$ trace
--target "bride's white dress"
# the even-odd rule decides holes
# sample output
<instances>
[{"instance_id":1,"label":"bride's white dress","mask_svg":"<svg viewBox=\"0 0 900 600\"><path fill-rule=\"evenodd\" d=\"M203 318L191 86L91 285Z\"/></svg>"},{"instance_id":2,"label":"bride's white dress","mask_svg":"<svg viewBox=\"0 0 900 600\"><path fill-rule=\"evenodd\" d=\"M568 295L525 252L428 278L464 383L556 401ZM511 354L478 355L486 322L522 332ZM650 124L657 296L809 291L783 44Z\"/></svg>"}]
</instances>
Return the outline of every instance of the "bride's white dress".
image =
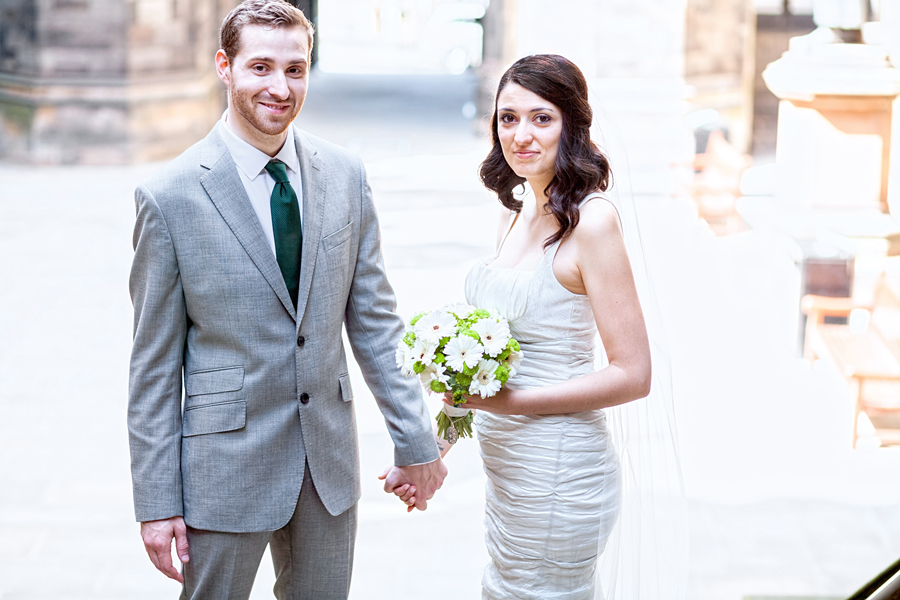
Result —
<instances>
[{"instance_id":1,"label":"bride's white dress","mask_svg":"<svg viewBox=\"0 0 900 600\"><path fill-rule=\"evenodd\" d=\"M528 416L507 416L478 411L475 424L487 477L485 514L486 542L491 561L485 569L482 583L484 599L497 600L552 599L585 600L603 596L595 576L597 561L615 522L619 501L618 459L607 430L605 413L601 410L569 414ZM478 262L468 274L464 287L469 304L497 310L509 320L511 334L520 342L525 356L518 373L507 384L511 390L553 385L594 371L594 341L597 331L588 298L568 291L556 279L552 266L559 242L548 248L534 272L498 267Z\"/></svg>"}]
</instances>

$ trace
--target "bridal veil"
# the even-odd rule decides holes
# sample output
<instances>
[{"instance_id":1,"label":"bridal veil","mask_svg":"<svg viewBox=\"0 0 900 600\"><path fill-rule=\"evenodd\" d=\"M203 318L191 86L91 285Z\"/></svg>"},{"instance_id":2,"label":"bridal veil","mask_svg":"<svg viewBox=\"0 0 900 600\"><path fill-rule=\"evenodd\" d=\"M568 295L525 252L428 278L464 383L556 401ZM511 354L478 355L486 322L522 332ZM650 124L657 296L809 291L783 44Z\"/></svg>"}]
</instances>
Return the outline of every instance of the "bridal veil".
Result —
<instances>
[{"instance_id":1,"label":"bridal veil","mask_svg":"<svg viewBox=\"0 0 900 600\"><path fill-rule=\"evenodd\" d=\"M617 208L650 340L652 364L652 382L650 395L646 398L606 409L609 431L619 456L621 496L617 521L603 551L598 568L599 581L597 598L608 600L683 600L686 594L688 571L688 528L675 415L670 354L659 303L666 300L658 297L642 237L640 208L633 192L627 148L615 122L609 117L593 92L590 99L594 113L593 140L606 152L611 164L615 184L605 193ZM606 358L601 344L597 344L597 368L604 367Z\"/></svg>"}]
</instances>

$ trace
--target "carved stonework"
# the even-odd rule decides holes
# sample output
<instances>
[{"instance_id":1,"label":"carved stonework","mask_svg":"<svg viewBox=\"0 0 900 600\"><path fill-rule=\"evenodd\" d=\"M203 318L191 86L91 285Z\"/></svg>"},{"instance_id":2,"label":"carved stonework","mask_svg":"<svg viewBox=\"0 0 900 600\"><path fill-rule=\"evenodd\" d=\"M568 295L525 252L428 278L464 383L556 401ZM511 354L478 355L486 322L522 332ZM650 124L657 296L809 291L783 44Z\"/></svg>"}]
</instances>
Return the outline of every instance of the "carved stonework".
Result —
<instances>
[{"instance_id":1,"label":"carved stonework","mask_svg":"<svg viewBox=\"0 0 900 600\"><path fill-rule=\"evenodd\" d=\"M0 158L39 163L122 163L169 158L204 136L224 108L222 87L212 70L218 23L237 0L0 0Z\"/></svg>"}]
</instances>

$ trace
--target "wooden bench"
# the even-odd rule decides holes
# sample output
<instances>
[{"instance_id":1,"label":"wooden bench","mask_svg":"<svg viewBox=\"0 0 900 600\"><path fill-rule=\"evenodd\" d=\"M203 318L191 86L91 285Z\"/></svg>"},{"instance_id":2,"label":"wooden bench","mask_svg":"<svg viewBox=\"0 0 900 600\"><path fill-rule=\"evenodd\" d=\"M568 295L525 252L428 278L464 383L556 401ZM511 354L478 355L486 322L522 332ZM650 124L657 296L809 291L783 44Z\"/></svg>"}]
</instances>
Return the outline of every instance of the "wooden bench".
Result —
<instances>
[{"instance_id":1,"label":"wooden bench","mask_svg":"<svg viewBox=\"0 0 900 600\"><path fill-rule=\"evenodd\" d=\"M900 291L883 275L876 286L873 303L867 306L856 305L851 298L832 298L812 295L804 297L801 304L803 312L808 316L806 329L805 354L807 359L826 358L833 362L850 383L855 403L852 443L855 449L858 437L857 424L860 413L865 413L875 428L875 432L884 444L900 444ZM849 325L825 323L826 317L849 317L851 312L859 308L867 309L871 315L868 327L863 331L854 332Z\"/></svg>"}]
</instances>

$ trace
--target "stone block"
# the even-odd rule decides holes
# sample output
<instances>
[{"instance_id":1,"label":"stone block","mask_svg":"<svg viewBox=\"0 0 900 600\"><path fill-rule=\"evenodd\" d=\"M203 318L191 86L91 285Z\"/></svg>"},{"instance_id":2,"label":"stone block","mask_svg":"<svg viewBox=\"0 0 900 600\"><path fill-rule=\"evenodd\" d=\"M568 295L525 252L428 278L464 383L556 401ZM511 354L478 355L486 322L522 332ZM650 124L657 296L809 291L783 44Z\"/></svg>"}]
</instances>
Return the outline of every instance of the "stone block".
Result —
<instances>
[{"instance_id":1,"label":"stone block","mask_svg":"<svg viewBox=\"0 0 900 600\"><path fill-rule=\"evenodd\" d=\"M37 9L34 1L18 0L0 0L0 72L18 72L24 74L36 74L38 67L38 32Z\"/></svg>"},{"instance_id":2,"label":"stone block","mask_svg":"<svg viewBox=\"0 0 900 600\"><path fill-rule=\"evenodd\" d=\"M237 4L235 0L0 0L0 158L39 163L119 163L170 158L204 136L224 110L224 97L214 71L213 57L217 46L217 27L228 10Z\"/></svg>"}]
</instances>

